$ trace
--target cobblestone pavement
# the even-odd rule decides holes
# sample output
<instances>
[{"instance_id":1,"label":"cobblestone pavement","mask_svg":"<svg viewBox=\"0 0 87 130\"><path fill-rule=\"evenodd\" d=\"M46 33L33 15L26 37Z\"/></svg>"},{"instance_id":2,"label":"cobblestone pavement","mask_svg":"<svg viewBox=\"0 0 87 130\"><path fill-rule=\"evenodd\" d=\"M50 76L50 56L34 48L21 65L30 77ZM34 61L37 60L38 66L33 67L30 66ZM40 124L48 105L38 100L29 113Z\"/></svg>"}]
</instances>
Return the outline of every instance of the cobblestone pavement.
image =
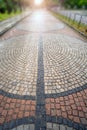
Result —
<instances>
[{"instance_id":1,"label":"cobblestone pavement","mask_svg":"<svg viewBox=\"0 0 87 130\"><path fill-rule=\"evenodd\" d=\"M77 33L68 27L51 15L48 11L44 10L36 10L38 11L33 11L32 15L31 15L23 20L16 26L1 36L0 41L0 130L87 130L87 39L85 39Z\"/></svg>"}]
</instances>

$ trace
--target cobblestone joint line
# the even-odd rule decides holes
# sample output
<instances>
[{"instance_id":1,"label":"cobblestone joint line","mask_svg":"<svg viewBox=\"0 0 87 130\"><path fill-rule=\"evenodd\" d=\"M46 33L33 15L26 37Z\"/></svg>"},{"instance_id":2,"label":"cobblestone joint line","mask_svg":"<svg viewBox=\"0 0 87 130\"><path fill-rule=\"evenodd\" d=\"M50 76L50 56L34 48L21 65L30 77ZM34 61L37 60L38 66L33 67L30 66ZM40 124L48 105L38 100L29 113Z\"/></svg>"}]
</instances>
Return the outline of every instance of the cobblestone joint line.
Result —
<instances>
[{"instance_id":1,"label":"cobblestone joint line","mask_svg":"<svg viewBox=\"0 0 87 130\"><path fill-rule=\"evenodd\" d=\"M46 116L45 103L45 97L44 82L44 70L43 55L43 43L41 35L40 37L38 47L38 74L37 83L36 98L36 119L35 126L35 130L46 130L46 118L45 120Z\"/></svg>"}]
</instances>

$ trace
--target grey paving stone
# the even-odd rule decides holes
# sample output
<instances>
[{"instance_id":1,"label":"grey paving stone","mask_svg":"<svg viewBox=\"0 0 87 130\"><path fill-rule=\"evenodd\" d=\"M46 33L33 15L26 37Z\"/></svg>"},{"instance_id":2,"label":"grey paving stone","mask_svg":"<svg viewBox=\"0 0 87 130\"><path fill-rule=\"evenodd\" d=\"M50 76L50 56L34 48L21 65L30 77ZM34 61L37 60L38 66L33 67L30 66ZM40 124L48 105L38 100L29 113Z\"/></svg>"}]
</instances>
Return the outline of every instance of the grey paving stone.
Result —
<instances>
[{"instance_id":1,"label":"grey paving stone","mask_svg":"<svg viewBox=\"0 0 87 130\"><path fill-rule=\"evenodd\" d=\"M52 128L52 123L47 123L47 128Z\"/></svg>"},{"instance_id":2,"label":"grey paving stone","mask_svg":"<svg viewBox=\"0 0 87 130\"><path fill-rule=\"evenodd\" d=\"M60 126L57 124L53 124L53 129L56 130L60 130Z\"/></svg>"},{"instance_id":3,"label":"grey paving stone","mask_svg":"<svg viewBox=\"0 0 87 130\"><path fill-rule=\"evenodd\" d=\"M75 130L73 128L67 127L66 130Z\"/></svg>"},{"instance_id":4,"label":"grey paving stone","mask_svg":"<svg viewBox=\"0 0 87 130\"><path fill-rule=\"evenodd\" d=\"M29 130L35 130L35 126L32 124L29 125Z\"/></svg>"},{"instance_id":5,"label":"grey paving stone","mask_svg":"<svg viewBox=\"0 0 87 130\"><path fill-rule=\"evenodd\" d=\"M24 126L22 125L20 126L19 127L18 125L17 130L24 130Z\"/></svg>"},{"instance_id":6,"label":"grey paving stone","mask_svg":"<svg viewBox=\"0 0 87 130\"><path fill-rule=\"evenodd\" d=\"M29 130L29 126L31 125L24 125L24 130Z\"/></svg>"},{"instance_id":7,"label":"grey paving stone","mask_svg":"<svg viewBox=\"0 0 87 130\"><path fill-rule=\"evenodd\" d=\"M18 130L15 128L11 129L14 130Z\"/></svg>"},{"instance_id":8,"label":"grey paving stone","mask_svg":"<svg viewBox=\"0 0 87 130\"><path fill-rule=\"evenodd\" d=\"M60 130L66 130L66 126L60 125Z\"/></svg>"}]
</instances>

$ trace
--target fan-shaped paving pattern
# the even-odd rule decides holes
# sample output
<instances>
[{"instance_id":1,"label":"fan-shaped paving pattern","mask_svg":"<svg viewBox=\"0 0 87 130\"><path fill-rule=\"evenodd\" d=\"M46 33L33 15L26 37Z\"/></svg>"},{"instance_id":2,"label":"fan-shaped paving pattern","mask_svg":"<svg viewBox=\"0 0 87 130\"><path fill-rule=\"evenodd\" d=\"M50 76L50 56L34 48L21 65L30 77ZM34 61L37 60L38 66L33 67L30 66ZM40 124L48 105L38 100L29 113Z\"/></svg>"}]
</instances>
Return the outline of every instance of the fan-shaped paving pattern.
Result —
<instances>
[{"instance_id":1,"label":"fan-shaped paving pattern","mask_svg":"<svg viewBox=\"0 0 87 130\"><path fill-rule=\"evenodd\" d=\"M75 38L70 37L61 35L57 35L55 34L51 35L47 34L49 35L44 35L43 41L44 49L44 67L45 79L44 77L45 83L45 92L46 94L51 93L59 93L74 89L75 88L85 85L87 82L87 43L84 42Z\"/></svg>"},{"instance_id":2,"label":"fan-shaped paving pattern","mask_svg":"<svg viewBox=\"0 0 87 130\"><path fill-rule=\"evenodd\" d=\"M36 95L36 89L37 71L37 37L33 38L32 37L31 35L26 35L28 36L22 36L8 40L7 42L2 42L0 45L0 78L0 89L1 89L7 92L15 94L24 95Z\"/></svg>"},{"instance_id":3,"label":"fan-shaped paving pattern","mask_svg":"<svg viewBox=\"0 0 87 130\"><path fill-rule=\"evenodd\" d=\"M78 130L87 128L87 89L86 91L87 85L87 43L78 39L66 35L72 32L67 29L69 33L61 33L61 29L65 26L63 24L52 16L46 11L41 12L35 12L29 17L28 17L18 25L15 27L16 29L14 33L9 35L9 33L1 39L0 44L0 102L1 100L0 109L0 130L9 129L15 130L30 129L28 130L47 128L47 130L64 130L62 129L71 130L75 129ZM55 30L57 34L51 34L54 32L51 30ZM33 33L28 35L28 31L32 31ZM46 34L40 32L48 32ZM39 32L37 35L35 32ZM44 123L40 123L44 120Z\"/></svg>"}]
</instances>

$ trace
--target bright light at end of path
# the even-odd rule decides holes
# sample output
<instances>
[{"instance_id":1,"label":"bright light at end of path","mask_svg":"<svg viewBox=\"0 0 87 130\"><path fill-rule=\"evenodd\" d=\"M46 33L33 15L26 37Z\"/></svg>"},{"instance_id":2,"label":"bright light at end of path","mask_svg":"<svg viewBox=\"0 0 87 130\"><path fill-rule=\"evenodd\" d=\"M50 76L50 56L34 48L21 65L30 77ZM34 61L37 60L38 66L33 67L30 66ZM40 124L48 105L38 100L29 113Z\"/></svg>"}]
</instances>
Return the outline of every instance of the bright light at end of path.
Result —
<instances>
[{"instance_id":1,"label":"bright light at end of path","mask_svg":"<svg viewBox=\"0 0 87 130\"><path fill-rule=\"evenodd\" d=\"M38 5L39 5L44 1L42 0L35 0L35 4Z\"/></svg>"}]
</instances>

